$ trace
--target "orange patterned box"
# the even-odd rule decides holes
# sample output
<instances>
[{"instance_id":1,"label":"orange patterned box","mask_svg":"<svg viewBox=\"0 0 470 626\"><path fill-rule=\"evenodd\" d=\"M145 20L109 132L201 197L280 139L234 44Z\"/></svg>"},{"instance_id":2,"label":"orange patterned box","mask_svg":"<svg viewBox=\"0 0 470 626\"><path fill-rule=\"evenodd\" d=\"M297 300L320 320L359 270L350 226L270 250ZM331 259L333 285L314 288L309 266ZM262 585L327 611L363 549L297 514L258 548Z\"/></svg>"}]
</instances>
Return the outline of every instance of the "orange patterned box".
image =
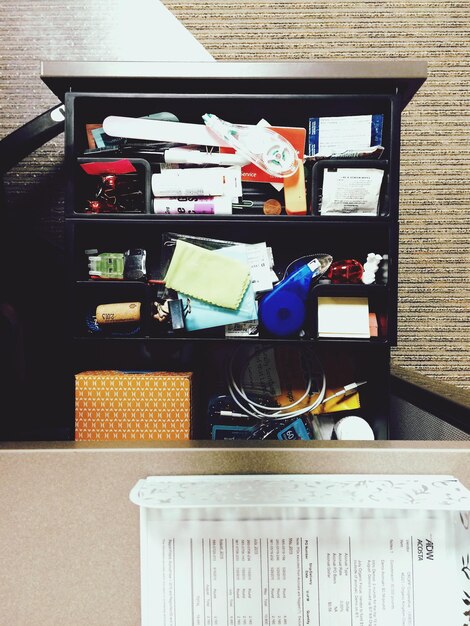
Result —
<instances>
[{"instance_id":1,"label":"orange patterned box","mask_svg":"<svg viewBox=\"0 0 470 626\"><path fill-rule=\"evenodd\" d=\"M75 441L105 441L148 440L167 441L190 440L192 392L192 373L148 372L129 373L111 370L81 372L75 376Z\"/></svg>"}]
</instances>

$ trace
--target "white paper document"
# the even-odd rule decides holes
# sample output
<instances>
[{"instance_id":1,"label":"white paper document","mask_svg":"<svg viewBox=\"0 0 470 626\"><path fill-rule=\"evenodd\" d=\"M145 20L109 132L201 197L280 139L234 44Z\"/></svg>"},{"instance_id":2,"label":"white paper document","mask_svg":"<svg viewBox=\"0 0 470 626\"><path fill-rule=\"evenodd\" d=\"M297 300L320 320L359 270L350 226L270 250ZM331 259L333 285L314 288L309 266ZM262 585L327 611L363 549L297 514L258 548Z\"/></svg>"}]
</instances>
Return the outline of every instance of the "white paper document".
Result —
<instances>
[{"instance_id":1,"label":"white paper document","mask_svg":"<svg viewBox=\"0 0 470 626\"><path fill-rule=\"evenodd\" d=\"M333 170L326 169L324 173L321 204L320 211L322 215L341 215L345 214L364 215L377 215L384 170L375 168L338 168Z\"/></svg>"},{"instance_id":2,"label":"white paper document","mask_svg":"<svg viewBox=\"0 0 470 626\"><path fill-rule=\"evenodd\" d=\"M222 475L206 476L149 477L137 482L130 494L131 501L140 506L141 545L142 626L468 626L470 613L470 492L452 476L317 475Z\"/></svg>"},{"instance_id":3,"label":"white paper document","mask_svg":"<svg viewBox=\"0 0 470 626\"><path fill-rule=\"evenodd\" d=\"M434 519L402 519L353 519L264 521L157 523L148 536L148 558L154 565L147 582L156 622L162 626L194 625L199 626L429 626L460 625L458 609L455 599L459 570L448 529L442 517Z\"/></svg>"},{"instance_id":4,"label":"white paper document","mask_svg":"<svg viewBox=\"0 0 470 626\"><path fill-rule=\"evenodd\" d=\"M370 145L371 135L372 115L358 115L354 116L324 117L319 118L319 139L318 152L321 154L328 154L348 150L361 149Z\"/></svg>"}]
</instances>

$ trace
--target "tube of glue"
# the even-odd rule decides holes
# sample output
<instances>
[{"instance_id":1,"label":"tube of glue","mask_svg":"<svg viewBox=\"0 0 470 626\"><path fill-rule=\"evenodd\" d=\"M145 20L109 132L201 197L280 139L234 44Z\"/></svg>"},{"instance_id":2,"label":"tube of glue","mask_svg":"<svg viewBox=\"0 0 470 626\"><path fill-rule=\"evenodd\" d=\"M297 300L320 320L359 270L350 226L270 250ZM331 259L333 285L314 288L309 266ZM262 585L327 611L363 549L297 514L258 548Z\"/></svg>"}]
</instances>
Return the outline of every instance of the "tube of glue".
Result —
<instances>
[{"instance_id":1,"label":"tube of glue","mask_svg":"<svg viewBox=\"0 0 470 626\"><path fill-rule=\"evenodd\" d=\"M232 214L232 199L227 196L218 196L216 197L209 196L205 197L187 197L155 198L153 202L154 213L163 215L166 214L176 215L193 214L206 214L227 215Z\"/></svg>"}]
</instances>

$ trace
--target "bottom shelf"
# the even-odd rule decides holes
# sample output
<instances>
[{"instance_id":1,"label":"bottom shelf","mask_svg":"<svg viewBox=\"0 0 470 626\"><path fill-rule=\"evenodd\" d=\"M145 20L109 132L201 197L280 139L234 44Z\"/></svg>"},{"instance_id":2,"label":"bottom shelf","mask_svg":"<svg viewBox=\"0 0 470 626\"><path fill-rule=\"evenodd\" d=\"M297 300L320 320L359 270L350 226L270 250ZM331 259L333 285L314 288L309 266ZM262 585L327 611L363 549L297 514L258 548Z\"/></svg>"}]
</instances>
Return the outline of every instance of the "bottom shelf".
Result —
<instances>
[{"instance_id":1,"label":"bottom shelf","mask_svg":"<svg viewBox=\"0 0 470 626\"><path fill-rule=\"evenodd\" d=\"M70 429L73 434L74 415L77 410L77 440L132 441L150 439L158 442L189 439L198 441L221 440L289 441L331 438L334 424L344 417L353 415L364 419L370 426L376 439L387 439L389 410L389 350L385 347L370 349L365 346L332 344L303 347L297 343L257 345L213 343L209 345L187 342L161 344L140 342L118 346L114 342L104 343L105 347L90 349L90 342L78 342L75 347L74 368L76 390L70 389L70 398L75 397L75 402L69 402ZM293 405L290 413L276 421L252 415L260 412L271 415L266 407L274 403L282 406ZM341 396L341 391L353 384L359 385ZM305 414L305 408L316 404L314 411ZM252 402L248 404L243 398L244 392ZM71 373L69 387L75 384ZM241 389L241 394L233 394L237 387Z\"/></svg>"}]
</instances>

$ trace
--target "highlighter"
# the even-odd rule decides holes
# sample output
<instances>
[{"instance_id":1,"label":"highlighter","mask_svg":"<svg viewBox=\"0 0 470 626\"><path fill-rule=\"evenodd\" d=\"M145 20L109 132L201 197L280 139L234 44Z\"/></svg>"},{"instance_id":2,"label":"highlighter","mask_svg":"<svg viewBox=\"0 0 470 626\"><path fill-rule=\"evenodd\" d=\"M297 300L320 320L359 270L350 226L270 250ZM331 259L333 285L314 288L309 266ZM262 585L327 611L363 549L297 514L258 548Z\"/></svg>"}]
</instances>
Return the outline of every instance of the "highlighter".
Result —
<instances>
[{"instance_id":1,"label":"highlighter","mask_svg":"<svg viewBox=\"0 0 470 626\"><path fill-rule=\"evenodd\" d=\"M258 316L265 329L274 336L283 337L293 335L301 330L306 318L306 303L312 280L323 275L332 262L332 256L326 255L321 259L315 258L302 266L284 279L268 294L259 302Z\"/></svg>"}]
</instances>

